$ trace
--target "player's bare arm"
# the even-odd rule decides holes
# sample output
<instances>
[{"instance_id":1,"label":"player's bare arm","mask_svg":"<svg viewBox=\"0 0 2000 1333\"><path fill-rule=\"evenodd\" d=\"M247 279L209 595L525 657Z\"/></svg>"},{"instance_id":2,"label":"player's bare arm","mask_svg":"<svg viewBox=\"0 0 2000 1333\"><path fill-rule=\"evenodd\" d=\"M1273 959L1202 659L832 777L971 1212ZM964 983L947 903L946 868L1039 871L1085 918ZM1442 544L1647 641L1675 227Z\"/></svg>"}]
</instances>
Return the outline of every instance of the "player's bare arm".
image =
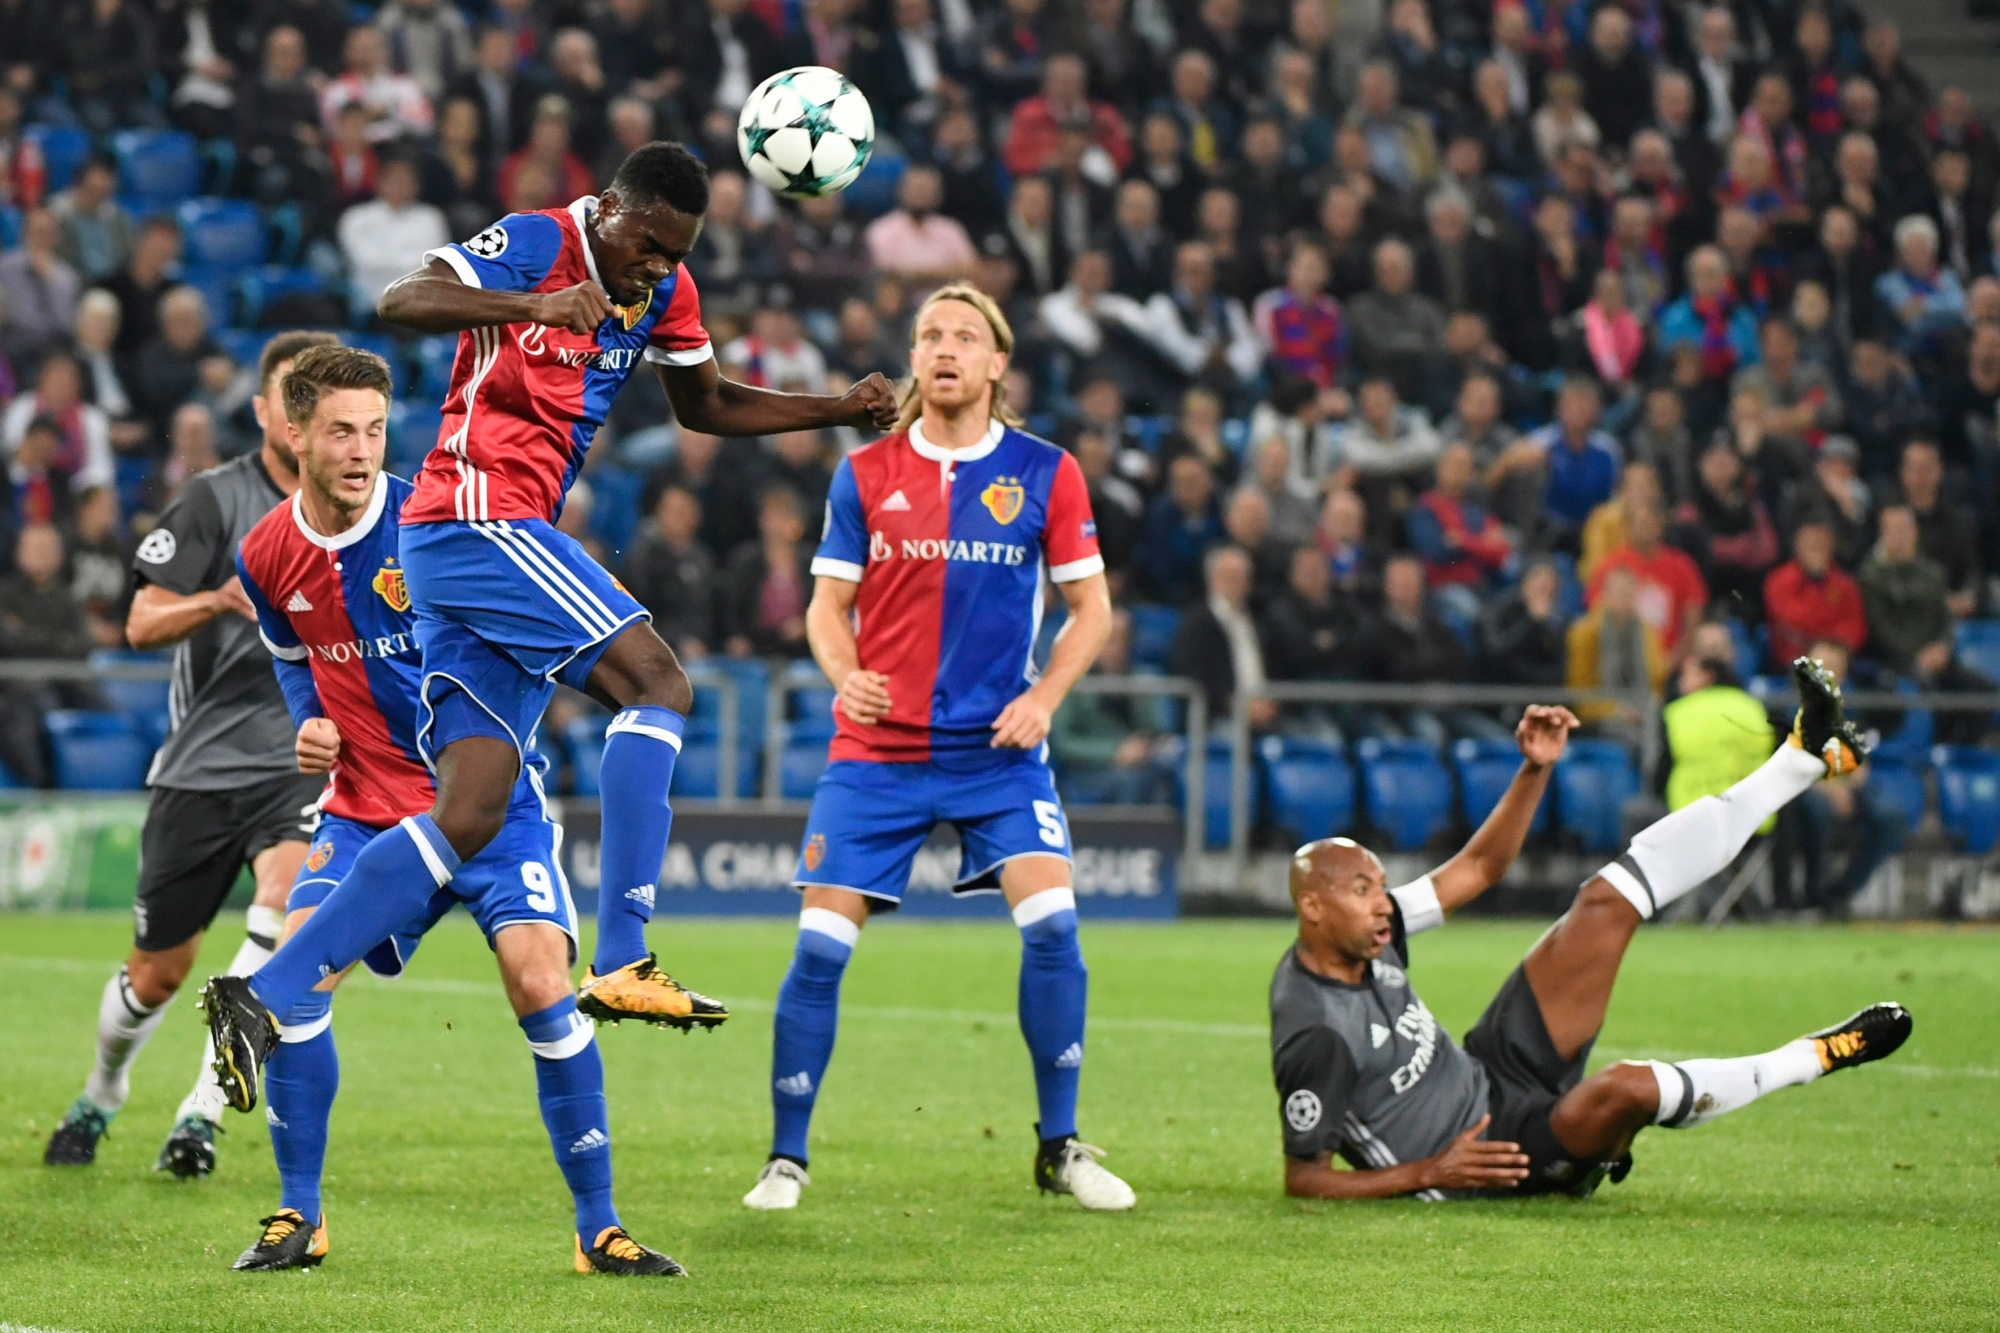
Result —
<instances>
[{"instance_id":1,"label":"player's bare arm","mask_svg":"<svg viewBox=\"0 0 2000 1333\"><path fill-rule=\"evenodd\" d=\"M143 651L169 647L187 638L219 616L234 614L255 621L255 610L234 576L228 582L215 589L182 595L151 583L140 586L127 615L126 638L133 648Z\"/></svg>"},{"instance_id":2,"label":"player's bare arm","mask_svg":"<svg viewBox=\"0 0 2000 1333\"><path fill-rule=\"evenodd\" d=\"M1040 745L1047 738L1053 715L1076 682L1088 671L1105 644L1111 630L1111 606L1106 577L1100 573L1058 585L1069 608L1069 619L1056 638L1048 662L1036 684L1009 703L993 723L993 747L1025 749Z\"/></svg>"},{"instance_id":3,"label":"player's bare arm","mask_svg":"<svg viewBox=\"0 0 2000 1333\"><path fill-rule=\"evenodd\" d=\"M1292 1197L1332 1199L1369 1199L1390 1198L1430 1190L1473 1190L1515 1187L1527 1177L1529 1160L1516 1143L1487 1141L1480 1138L1490 1123L1490 1114L1453 1139L1445 1150L1429 1158L1387 1168L1367 1170L1342 1170L1332 1167L1330 1152L1313 1161L1287 1158L1285 1192Z\"/></svg>"},{"instance_id":4,"label":"player's bare arm","mask_svg":"<svg viewBox=\"0 0 2000 1333\"><path fill-rule=\"evenodd\" d=\"M743 384L723 377L712 358L690 366L655 365L677 421L690 428L725 437L740 437L839 426L886 431L895 427L898 408L893 390L880 372L864 377L839 396L782 393Z\"/></svg>"},{"instance_id":5,"label":"player's bare arm","mask_svg":"<svg viewBox=\"0 0 2000 1333\"><path fill-rule=\"evenodd\" d=\"M429 334L452 333L474 328L521 323L534 323L587 336L614 312L614 304L601 286L588 280L554 292L491 291L465 285L445 261L433 258L426 266L396 281L385 292L377 307L382 319Z\"/></svg>"},{"instance_id":6,"label":"player's bare arm","mask_svg":"<svg viewBox=\"0 0 2000 1333\"><path fill-rule=\"evenodd\" d=\"M1555 764L1562 754L1571 731L1581 724L1569 709L1558 706L1535 705L1526 710L1515 732L1523 763L1502 798L1464 847L1430 876L1442 910L1451 913L1498 883L1518 856Z\"/></svg>"},{"instance_id":7,"label":"player's bare arm","mask_svg":"<svg viewBox=\"0 0 2000 1333\"><path fill-rule=\"evenodd\" d=\"M840 706L849 719L861 725L876 725L891 709L887 675L861 668L850 612L861 585L830 576L818 576L806 619L808 641L818 665L837 689Z\"/></svg>"},{"instance_id":8,"label":"player's bare arm","mask_svg":"<svg viewBox=\"0 0 2000 1333\"><path fill-rule=\"evenodd\" d=\"M341 739L337 725L329 718L321 717L308 719L298 729L295 749L299 770L303 773L325 773L330 771L340 756Z\"/></svg>"}]
</instances>

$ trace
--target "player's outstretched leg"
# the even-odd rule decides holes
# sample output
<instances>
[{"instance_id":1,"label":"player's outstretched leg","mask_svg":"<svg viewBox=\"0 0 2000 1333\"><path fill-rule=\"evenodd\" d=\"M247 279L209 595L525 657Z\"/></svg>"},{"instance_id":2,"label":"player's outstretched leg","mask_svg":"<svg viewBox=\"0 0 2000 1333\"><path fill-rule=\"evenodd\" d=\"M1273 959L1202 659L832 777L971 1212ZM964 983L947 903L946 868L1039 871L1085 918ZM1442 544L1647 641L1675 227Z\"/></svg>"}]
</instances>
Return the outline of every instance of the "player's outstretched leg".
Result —
<instances>
[{"instance_id":1,"label":"player's outstretched leg","mask_svg":"<svg viewBox=\"0 0 2000 1333\"><path fill-rule=\"evenodd\" d=\"M608 726L599 777L603 811L597 939L592 963L579 990L579 1007L586 1016L606 1022L634 1019L689 1030L715 1027L729 1017L725 1005L678 985L646 947L645 929L655 906L658 878L673 821L667 797L693 692L682 667L649 623L634 624L613 640L588 676L592 694L620 708Z\"/></svg>"},{"instance_id":2,"label":"player's outstretched leg","mask_svg":"<svg viewBox=\"0 0 2000 1333\"><path fill-rule=\"evenodd\" d=\"M347 875L312 915L252 978L213 977L201 995L215 1052L215 1071L227 1104L244 1113L256 1107L261 1069L277 1043L278 1015L305 1000L325 977L339 974L407 922L423 918L433 892L449 883L461 863L451 844L428 815L416 815L384 831L361 849Z\"/></svg>"},{"instance_id":3,"label":"player's outstretched leg","mask_svg":"<svg viewBox=\"0 0 2000 1333\"><path fill-rule=\"evenodd\" d=\"M44 1153L48 1165L91 1165L99 1140L128 1097L130 1065L161 1023L172 1002L172 994L149 1007L134 993L128 964L104 985L97 1024L96 1061L81 1093L54 1132Z\"/></svg>"},{"instance_id":4,"label":"player's outstretched leg","mask_svg":"<svg viewBox=\"0 0 2000 1333\"><path fill-rule=\"evenodd\" d=\"M271 1055L265 1082L273 1153L281 1183L280 1207L274 1219L265 1219L265 1235L233 1265L249 1271L317 1264L327 1252L321 1185L331 1110L339 1085L339 1062L331 1027L332 992L316 990L286 1013L280 1028L278 1045ZM293 1232L302 1228L306 1218L316 1221L307 1240L290 1234L273 1237L288 1214L294 1221Z\"/></svg>"},{"instance_id":5,"label":"player's outstretched leg","mask_svg":"<svg viewBox=\"0 0 2000 1333\"><path fill-rule=\"evenodd\" d=\"M1077 1140L1076 1107L1084 1047L1088 976L1078 942L1078 925L1073 889L1066 886L1044 888L1020 898L1011 910L1023 942L1018 994L1018 1020L1033 1062L1039 1114L1033 1178L1040 1190L1073 1195L1085 1209L1122 1211L1135 1206L1136 1196L1126 1183L1099 1165L1102 1151ZM1061 865L1049 857L1033 859Z\"/></svg>"},{"instance_id":6,"label":"player's outstretched leg","mask_svg":"<svg viewBox=\"0 0 2000 1333\"><path fill-rule=\"evenodd\" d=\"M817 1095L836 1040L840 986L861 929L849 916L818 906L802 908L794 958L781 986L775 1013L771 1084L774 1128L770 1158L743 1203L756 1210L795 1208L807 1183L808 1131Z\"/></svg>"},{"instance_id":7,"label":"player's outstretched leg","mask_svg":"<svg viewBox=\"0 0 2000 1333\"><path fill-rule=\"evenodd\" d=\"M225 1102L214 1068L214 1041L207 1039L194 1086L176 1110L174 1125L156 1160L153 1170L166 1171L184 1179L204 1178L213 1171L216 1159L214 1143ZM280 909L254 903L246 914L246 937L229 965L227 975L248 977L271 958L283 929L284 914ZM285 884L298 868L290 864ZM278 849L272 849L263 855L272 856Z\"/></svg>"},{"instance_id":8,"label":"player's outstretched leg","mask_svg":"<svg viewBox=\"0 0 2000 1333\"><path fill-rule=\"evenodd\" d=\"M1839 686L1819 664L1800 658L1792 667L1802 702L1790 738L1762 766L1718 796L1703 797L1636 834L1626 852L1586 883L1572 908L1530 952L1522 965L1558 1054L1572 1059L1600 1030L1624 950L1638 925L1714 877L1731 863L1765 820L1830 773L1850 772L1865 753L1865 745L1843 714Z\"/></svg>"}]
</instances>

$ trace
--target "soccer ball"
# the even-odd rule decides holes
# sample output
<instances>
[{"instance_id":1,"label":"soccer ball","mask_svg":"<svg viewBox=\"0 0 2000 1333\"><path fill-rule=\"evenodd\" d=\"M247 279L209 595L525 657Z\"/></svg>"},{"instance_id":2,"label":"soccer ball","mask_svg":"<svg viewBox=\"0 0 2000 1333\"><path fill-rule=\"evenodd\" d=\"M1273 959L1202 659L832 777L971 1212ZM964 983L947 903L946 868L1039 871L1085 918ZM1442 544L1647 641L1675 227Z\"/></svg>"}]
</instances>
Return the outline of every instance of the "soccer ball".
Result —
<instances>
[{"instance_id":1,"label":"soccer ball","mask_svg":"<svg viewBox=\"0 0 2000 1333\"><path fill-rule=\"evenodd\" d=\"M817 65L784 70L761 83L744 104L738 123L739 151L751 175L774 192L792 198L814 198L841 191L859 175L870 155L875 135L872 109L863 94L840 72Z\"/></svg>"}]
</instances>

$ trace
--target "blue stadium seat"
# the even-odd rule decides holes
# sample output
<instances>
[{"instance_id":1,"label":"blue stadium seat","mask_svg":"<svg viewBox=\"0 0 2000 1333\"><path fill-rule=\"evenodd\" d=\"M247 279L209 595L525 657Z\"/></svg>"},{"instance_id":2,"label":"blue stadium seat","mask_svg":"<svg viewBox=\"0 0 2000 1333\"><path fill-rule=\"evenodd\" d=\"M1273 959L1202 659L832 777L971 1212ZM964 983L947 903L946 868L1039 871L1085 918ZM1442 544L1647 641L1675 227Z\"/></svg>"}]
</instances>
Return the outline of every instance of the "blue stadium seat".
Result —
<instances>
[{"instance_id":1,"label":"blue stadium seat","mask_svg":"<svg viewBox=\"0 0 2000 1333\"><path fill-rule=\"evenodd\" d=\"M1556 569L1559 579L1559 588L1556 606L1557 621L1566 624L1572 622L1584 613L1584 590L1576 572L1574 557L1569 552L1550 552L1546 557Z\"/></svg>"},{"instance_id":2,"label":"blue stadium seat","mask_svg":"<svg viewBox=\"0 0 2000 1333\"><path fill-rule=\"evenodd\" d=\"M260 358L264 347L273 335L268 331L221 327L212 327L210 331L212 339L239 365L254 370Z\"/></svg>"},{"instance_id":3,"label":"blue stadium seat","mask_svg":"<svg viewBox=\"0 0 2000 1333\"><path fill-rule=\"evenodd\" d=\"M53 752L56 783L61 788L79 790L120 791L142 788L151 752L129 718L120 713L59 710L45 715L44 724Z\"/></svg>"},{"instance_id":4,"label":"blue stadium seat","mask_svg":"<svg viewBox=\"0 0 2000 1333\"><path fill-rule=\"evenodd\" d=\"M1204 777L1204 805L1203 820L1205 845L1212 849L1227 848L1231 842L1231 746L1228 736L1211 735L1208 740ZM1259 819L1262 803L1261 774L1253 751L1249 773L1250 785L1248 819L1253 828Z\"/></svg>"},{"instance_id":5,"label":"blue stadium seat","mask_svg":"<svg viewBox=\"0 0 2000 1333\"><path fill-rule=\"evenodd\" d=\"M159 748L164 742L171 729L171 717L168 708L161 708L130 716L141 739L149 754Z\"/></svg>"},{"instance_id":6,"label":"blue stadium seat","mask_svg":"<svg viewBox=\"0 0 2000 1333\"><path fill-rule=\"evenodd\" d=\"M815 740L823 743L834 735L835 725L831 710L835 693L813 662L793 662L787 669L786 682L789 687L787 734L788 740Z\"/></svg>"},{"instance_id":7,"label":"blue stadium seat","mask_svg":"<svg viewBox=\"0 0 2000 1333\"><path fill-rule=\"evenodd\" d=\"M1175 427L1175 418L1165 415L1142 416L1138 415L1128 415L1125 420L1125 428L1147 453L1157 455L1161 442Z\"/></svg>"},{"instance_id":8,"label":"blue stadium seat","mask_svg":"<svg viewBox=\"0 0 2000 1333\"><path fill-rule=\"evenodd\" d=\"M1739 680L1757 674L1761 668L1761 651L1749 628L1739 619L1731 617L1722 621L1730 635L1735 655L1734 668Z\"/></svg>"},{"instance_id":9,"label":"blue stadium seat","mask_svg":"<svg viewBox=\"0 0 2000 1333\"><path fill-rule=\"evenodd\" d=\"M20 244L21 231L23 216L20 209L9 205L0 207L0 250L11 250Z\"/></svg>"},{"instance_id":10,"label":"blue stadium seat","mask_svg":"<svg viewBox=\"0 0 2000 1333\"><path fill-rule=\"evenodd\" d=\"M780 768L780 787L782 798L789 800L807 800L812 797L816 785L828 762L827 747L823 741L809 741L793 739L786 744L782 752Z\"/></svg>"},{"instance_id":11,"label":"blue stadium seat","mask_svg":"<svg viewBox=\"0 0 2000 1333\"><path fill-rule=\"evenodd\" d=\"M321 275L311 267L299 266L264 265L245 274L242 284L246 309L246 322L253 324L266 306L283 296L299 294L314 295L325 292L326 284Z\"/></svg>"},{"instance_id":12,"label":"blue stadium seat","mask_svg":"<svg viewBox=\"0 0 2000 1333\"><path fill-rule=\"evenodd\" d=\"M755 751L764 745L768 700L769 668L763 659L716 656L705 660L700 664L703 669L726 673L737 685L739 742ZM703 738L718 738L720 733L721 690L715 686L702 684L698 675L695 682L693 711L688 720L687 735L698 735Z\"/></svg>"},{"instance_id":13,"label":"blue stadium seat","mask_svg":"<svg viewBox=\"0 0 2000 1333\"><path fill-rule=\"evenodd\" d=\"M115 711L134 718L167 709L171 683L163 677L157 680L102 678L96 682L100 693ZM123 650L96 650L89 655L89 663L93 668L139 664L163 666L170 660L167 655Z\"/></svg>"},{"instance_id":14,"label":"blue stadium seat","mask_svg":"<svg viewBox=\"0 0 2000 1333\"><path fill-rule=\"evenodd\" d=\"M68 188L74 176L92 151L92 138L88 131L76 127L53 125L29 126L22 136L41 150L45 171L45 192L52 194Z\"/></svg>"},{"instance_id":15,"label":"blue stadium seat","mask_svg":"<svg viewBox=\"0 0 2000 1333\"><path fill-rule=\"evenodd\" d=\"M601 466L591 470L586 477L592 489L593 505L588 529L614 553L626 551L640 520L639 505L646 478L641 473L614 466Z\"/></svg>"},{"instance_id":16,"label":"blue stadium seat","mask_svg":"<svg viewBox=\"0 0 2000 1333\"><path fill-rule=\"evenodd\" d=\"M686 740L675 763L670 790L671 796L697 799L713 799L719 791L719 763L720 747L713 740Z\"/></svg>"},{"instance_id":17,"label":"blue stadium seat","mask_svg":"<svg viewBox=\"0 0 2000 1333\"><path fill-rule=\"evenodd\" d=\"M1639 778L1626 745L1617 741L1572 739L1556 769L1555 779L1560 827L1577 837L1587 850L1606 851L1618 849L1623 843L1622 807L1639 789Z\"/></svg>"},{"instance_id":18,"label":"blue stadium seat","mask_svg":"<svg viewBox=\"0 0 2000 1333\"><path fill-rule=\"evenodd\" d=\"M1354 826L1356 811L1354 772L1341 747L1332 743L1270 737L1259 743L1258 757L1269 805L1270 818L1301 842L1346 833Z\"/></svg>"},{"instance_id":19,"label":"blue stadium seat","mask_svg":"<svg viewBox=\"0 0 2000 1333\"><path fill-rule=\"evenodd\" d=\"M189 266L182 271L179 281L200 291L208 307L209 323L212 329L220 329L239 322L241 285L229 270L196 266Z\"/></svg>"},{"instance_id":20,"label":"blue stadium seat","mask_svg":"<svg viewBox=\"0 0 2000 1333\"><path fill-rule=\"evenodd\" d=\"M183 230L186 260L189 264L227 269L240 270L264 264L269 242L262 216L254 204L238 199L202 198L183 203L177 213Z\"/></svg>"},{"instance_id":21,"label":"blue stadium seat","mask_svg":"<svg viewBox=\"0 0 2000 1333\"><path fill-rule=\"evenodd\" d=\"M2000 620L1965 620L1958 624L1956 635L1956 654L1965 665L1994 681L2000 682Z\"/></svg>"},{"instance_id":22,"label":"blue stadium seat","mask_svg":"<svg viewBox=\"0 0 2000 1333\"><path fill-rule=\"evenodd\" d=\"M1938 746L1931 752L1938 782L1939 812L1946 831L1970 853L1984 856L2000 839L2000 753L1969 746Z\"/></svg>"},{"instance_id":23,"label":"blue stadium seat","mask_svg":"<svg viewBox=\"0 0 2000 1333\"><path fill-rule=\"evenodd\" d=\"M448 390L458 344L457 336L439 335L419 339L414 345L414 357L418 368L416 392L433 401L441 401Z\"/></svg>"},{"instance_id":24,"label":"blue stadium seat","mask_svg":"<svg viewBox=\"0 0 2000 1333\"><path fill-rule=\"evenodd\" d=\"M15 790L24 788L26 784L17 777L7 766L4 761L0 761L0 790Z\"/></svg>"},{"instance_id":25,"label":"blue stadium seat","mask_svg":"<svg viewBox=\"0 0 2000 1333\"><path fill-rule=\"evenodd\" d=\"M1164 669L1168 668L1172 642L1180 622L1180 612L1177 608L1139 604L1129 607L1132 624L1132 643L1131 654L1134 662Z\"/></svg>"},{"instance_id":26,"label":"blue stadium seat","mask_svg":"<svg viewBox=\"0 0 2000 1333\"><path fill-rule=\"evenodd\" d=\"M1452 783L1434 748L1423 742L1368 738L1357 747L1368 822L1398 850L1415 850L1449 827L1451 819Z\"/></svg>"},{"instance_id":27,"label":"blue stadium seat","mask_svg":"<svg viewBox=\"0 0 2000 1333\"><path fill-rule=\"evenodd\" d=\"M894 206L896 192L902 175L908 164L908 158L878 139L873 153L859 175L843 193L849 215L856 218L872 218L887 211Z\"/></svg>"},{"instance_id":28,"label":"blue stadium seat","mask_svg":"<svg viewBox=\"0 0 2000 1333\"><path fill-rule=\"evenodd\" d=\"M563 727L560 740L568 751L572 767L572 794L581 797L593 797L599 794L599 773L605 739L604 732L606 721L601 715L573 719Z\"/></svg>"},{"instance_id":29,"label":"blue stadium seat","mask_svg":"<svg viewBox=\"0 0 2000 1333\"><path fill-rule=\"evenodd\" d=\"M1904 815L1907 829L1914 830L1922 820L1926 804L1926 795L1923 774L1925 759L1920 755L1911 761L1898 756L1886 756L1879 750L1870 756L1868 786Z\"/></svg>"},{"instance_id":30,"label":"blue stadium seat","mask_svg":"<svg viewBox=\"0 0 2000 1333\"><path fill-rule=\"evenodd\" d=\"M432 407L400 400L392 405L388 421L388 465L391 471L408 478L412 477L436 442L442 425L441 415Z\"/></svg>"},{"instance_id":31,"label":"blue stadium seat","mask_svg":"<svg viewBox=\"0 0 2000 1333\"><path fill-rule=\"evenodd\" d=\"M142 216L169 211L201 192L202 160L195 139L186 133L168 130L126 130L113 135L112 146L120 164L119 189L129 209Z\"/></svg>"},{"instance_id":32,"label":"blue stadium seat","mask_svg":"<svg viewBox=\"0 0 2000 1333\"><path fill-rule=\"evenodd\" d=\"M1928 766L1930 750L1934 742L1935 714L1931 709L1911 709L1902 714L1902 723L1889 735L1882 738L1871 753L1871 758L1900 763L1920 771ZM1915 694L1921 692L1918 683L1911 681L1898 681L1895 691L1902 694ZM1884 720L1893 724L1895 715L1884 713Z\"/></svg>"},{"instance_id":33,"label":"blue stadium seat","mask_svg":"<svg viewBox=\"0 0 2000 1333\"><path fill-rule=\"evenodd\" d=\"M413 378L408 361L401 344L389 336L378 333L348 331L341 334L341 341L346 345L371 352L383 358L391 369L393 394L398 401L412 392Z\"/></svg>"},{"instance_id":34,"label":"blue stadium seat","mask_svg":"<svg viewBox=\"0 0 2000 1333\"><path fill-rule=\"evenodd\" d=\"M1520 766L1519 750L1513 741L1485 741L1467 738L1458 741L1452 749L1453 766L1458 780L1461 814L1468 827L1477 828L1500 802ZM1551 812L1551 799L1546 788L1531 821L1529 832L1539 834L1546 830Z\"/></svg>"}]
</instances>

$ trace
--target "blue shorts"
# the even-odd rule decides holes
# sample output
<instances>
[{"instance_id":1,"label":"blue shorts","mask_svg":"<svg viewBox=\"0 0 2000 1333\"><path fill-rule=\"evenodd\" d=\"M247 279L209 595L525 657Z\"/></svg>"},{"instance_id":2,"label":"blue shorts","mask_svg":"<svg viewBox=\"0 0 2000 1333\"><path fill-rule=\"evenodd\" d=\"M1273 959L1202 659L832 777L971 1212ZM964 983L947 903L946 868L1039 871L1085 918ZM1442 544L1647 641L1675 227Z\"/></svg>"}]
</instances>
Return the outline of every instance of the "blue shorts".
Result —
<instances>
[{"instance_id":1,"label":"blue shorts","mask_svg":"<svg viewBox=\"0 0 2000 1333\"><path fill-rule=\"evenodd\" d=\"M523 754L558 682L581 690L608 643L630 624L651 618L648 612L573 539L538 519L410 524L400 529L400 551L423 657L422 712L416 746L430 764L447 744L474 734L510 741Z\"/></svg>"},{"instance_id":2,"label":"blue shorts","mask_svg":"<svg viewBox=\"0 0 2000 1333\"><path fill-rule=\"evenodd\" d=\"M961 840L961 860L953 894L997 891L1000 868L1009 860L1028 855L1071 857L1068 825L1047 763L1026 752L969 770L957 764L839 761L828 765L815 790L794 882L795 887L839 887L894 906L905 892L915 857L938 822L953 824Z\"/></svg>"},{"instance_id":3,"label":"blue shorts","mask_svg":"<svg viewBox=\"0 0 2000 1333\"><path fill-rule=\"evenodd\" d=\"M559 927L571 940L571 964L576 958L577 927L575 910L559 859L562 829L536 804L526 804L518 793L501 831L478 855L463 865L450 884L434 893L421 916L399 927L365 954L362 961L375 974L391 978L401 973L424 934L457 903L463 903L491 945L500 928L525 922L545 922ZM382 830L337 816L323 815L312 837L309 853L289 893L286 912L318 907L351 868L356 855Z\"/></svg>"}]
</instances>

